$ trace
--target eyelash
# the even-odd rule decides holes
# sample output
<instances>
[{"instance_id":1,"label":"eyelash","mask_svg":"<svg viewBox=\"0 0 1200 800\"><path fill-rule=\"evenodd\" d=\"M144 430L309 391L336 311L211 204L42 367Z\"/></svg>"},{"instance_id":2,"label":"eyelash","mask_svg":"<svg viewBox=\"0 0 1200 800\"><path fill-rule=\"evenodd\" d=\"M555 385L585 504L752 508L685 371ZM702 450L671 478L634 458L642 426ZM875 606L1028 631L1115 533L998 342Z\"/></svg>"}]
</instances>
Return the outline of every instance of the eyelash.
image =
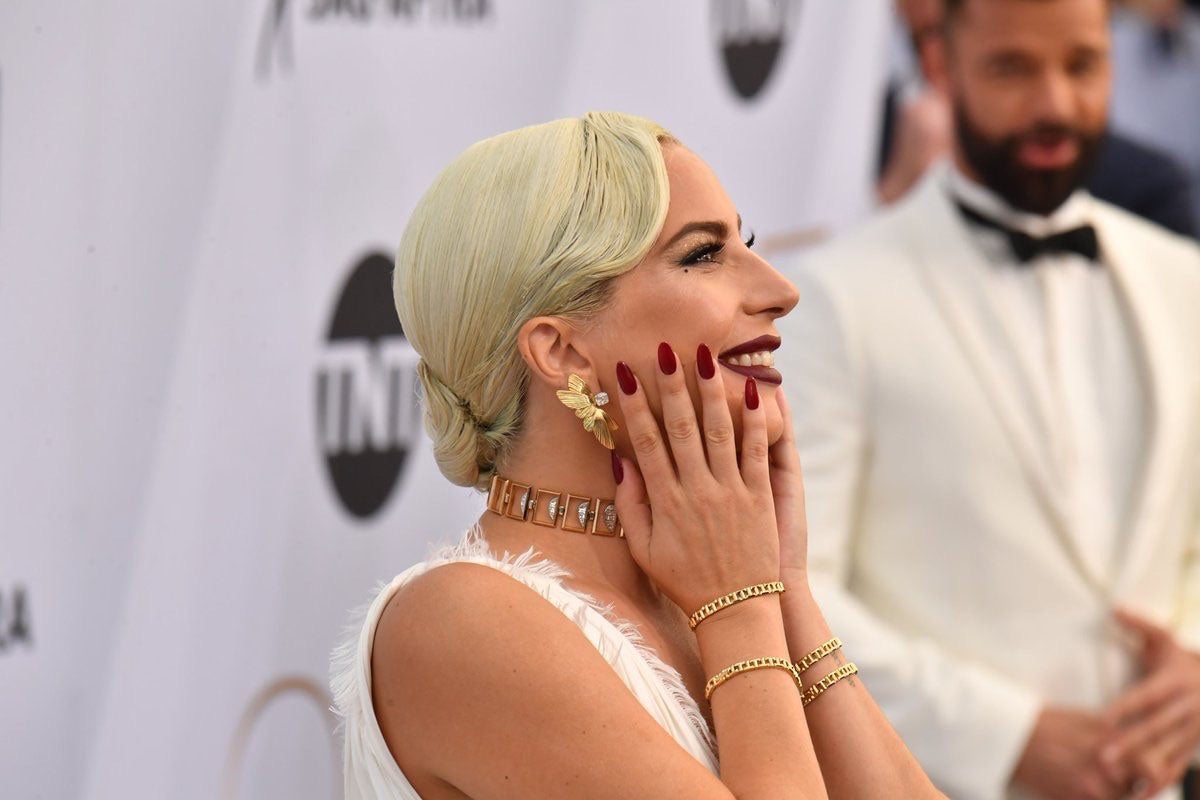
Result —
<instances>
[{"instance_id":1,"label":"eyelash","mask_svg":"<svg viewBox=\"0 0 1200 800\"><path fill-rule=\"evenodd\" d=\"M713 256L719 254L724 248L724 244L717 242L712 242L701 246L693 250L685 256L681 262L681 266L691 266L700 263L707 257ZM752 248L756 239L755 233L751 232L750 236L743 242L747 248Z\"/></svg>"}]
</instances>

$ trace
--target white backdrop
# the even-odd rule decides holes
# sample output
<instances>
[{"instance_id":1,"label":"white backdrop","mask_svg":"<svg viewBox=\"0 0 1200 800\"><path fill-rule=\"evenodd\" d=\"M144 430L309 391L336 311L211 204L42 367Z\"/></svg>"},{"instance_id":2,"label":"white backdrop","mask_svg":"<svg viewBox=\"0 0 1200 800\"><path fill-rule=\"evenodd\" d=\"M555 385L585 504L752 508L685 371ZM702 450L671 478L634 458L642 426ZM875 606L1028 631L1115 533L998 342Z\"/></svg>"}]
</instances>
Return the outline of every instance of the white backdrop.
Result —
<instances>
[{"instance_id":1,"label":"white backdrop","mask_svg":"<svg viewBox=\"0 0 1200 800\"><path fill-rule=\"evenodd\" d=\"M482 506L476 495L441 480L415 419L411 354L394 319L387 283L388 262L409 211L438 170L472 141L510 128L599 107L654 117L710 161L762 242L794 241L850 223L868 210L890 17L887 0L588 0L176 0L3 0L0 11L0 674L0 798L332 798L341 786L326 685L328 655L352 608L367 600L374 586L467 526Z\"/></svg>"}]
</instances>

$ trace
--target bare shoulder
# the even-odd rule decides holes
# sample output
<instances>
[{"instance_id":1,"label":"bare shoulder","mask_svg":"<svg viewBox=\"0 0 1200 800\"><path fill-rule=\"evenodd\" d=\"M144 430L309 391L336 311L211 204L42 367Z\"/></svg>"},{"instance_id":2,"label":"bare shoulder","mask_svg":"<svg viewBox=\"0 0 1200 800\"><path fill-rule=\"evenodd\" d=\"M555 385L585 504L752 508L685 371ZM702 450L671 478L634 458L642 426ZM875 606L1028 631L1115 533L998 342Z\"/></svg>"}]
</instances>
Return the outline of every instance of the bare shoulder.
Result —
<instances>
[{"instance_id":1,"label":"bare shoulder","mask_svg":"<svg viewBox=\"0 0 1200 800\"><path fill-rule=\"evenodd\" d=\"M725 788L652 719L574 623L531 588L500 571L481 564L452 563L431 570L396 592L385 609L377 627L372 656L373 700L377 718L393 756L415 788L449 786L470 797L728 797Z\"/></svg>"}]
</instances>

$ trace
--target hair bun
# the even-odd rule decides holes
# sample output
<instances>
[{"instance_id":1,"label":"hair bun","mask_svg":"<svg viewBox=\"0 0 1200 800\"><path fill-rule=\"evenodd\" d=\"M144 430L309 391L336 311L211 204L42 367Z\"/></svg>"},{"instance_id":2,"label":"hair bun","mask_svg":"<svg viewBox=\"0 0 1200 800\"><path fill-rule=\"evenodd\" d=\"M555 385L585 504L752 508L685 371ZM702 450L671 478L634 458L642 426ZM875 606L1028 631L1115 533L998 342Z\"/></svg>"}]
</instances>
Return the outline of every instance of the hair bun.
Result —
<instances>
[{"instance_id":1,"label":"hair bun","mask_svg":"<svg viewBox=\"0 0 1200 800\"><path fill-rule=\"evenodd\" d=\"M425 360L418 361L417 370L423 386L425 401L425 427L434 444L434 455L439 468L447 478L457 485L481 487L486 485L495 471L497 459L516 429L516 425L503 419L493 422L482 420L473 413L469 400L460 396L431 369Z\"/></svg>"}]
</instances>

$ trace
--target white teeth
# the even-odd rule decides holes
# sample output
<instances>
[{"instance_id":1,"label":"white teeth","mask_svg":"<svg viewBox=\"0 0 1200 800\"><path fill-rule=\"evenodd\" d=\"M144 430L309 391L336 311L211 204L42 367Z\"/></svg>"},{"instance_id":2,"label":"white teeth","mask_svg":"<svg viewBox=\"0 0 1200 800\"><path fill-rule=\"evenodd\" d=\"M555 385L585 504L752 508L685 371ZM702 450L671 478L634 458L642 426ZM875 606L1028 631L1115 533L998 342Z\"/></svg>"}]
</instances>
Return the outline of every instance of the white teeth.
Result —
<instances>
[{"instance_id":1,"label":"white teeth","mask_svg":"<svg viewBox=\"0 0 1200 800\"><path fill-rule=\"evenodd\" d=\"M774 367L774 357L772 351L759 351L754 353L731 356L725 358L724 361L733 366L739 366L746 367L755 366Z\"/></svg>"}]
</instances>

